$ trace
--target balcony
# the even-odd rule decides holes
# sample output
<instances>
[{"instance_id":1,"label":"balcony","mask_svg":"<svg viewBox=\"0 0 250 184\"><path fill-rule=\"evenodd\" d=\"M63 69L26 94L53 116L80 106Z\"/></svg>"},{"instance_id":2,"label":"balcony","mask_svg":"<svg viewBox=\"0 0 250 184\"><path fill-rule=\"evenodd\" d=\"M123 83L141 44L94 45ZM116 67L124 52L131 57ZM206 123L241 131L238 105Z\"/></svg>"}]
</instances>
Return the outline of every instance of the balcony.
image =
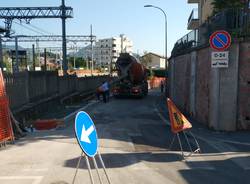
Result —
<instances>
[{"instance_id":1,"label":"balcony","mask_svg":"<svg viewBox=\"0 0 250 184\"><path fill-rule=\"evenodd\" d=\"M193 30L198 28L199 26L199 20L198 13L198 9L193 9L189 17L188 22L188 30Z\"/></svg>"},{"instance_id":2,"label":"balcony","mask_svg":"<svg viewBox=\"0 0 250 184\"><path fill-rule=\"evenodd\" d=\"M188 4L189 2L190 4L193 3L200 3L200 0L188 0Z\"/></svg>"}]
</instances>

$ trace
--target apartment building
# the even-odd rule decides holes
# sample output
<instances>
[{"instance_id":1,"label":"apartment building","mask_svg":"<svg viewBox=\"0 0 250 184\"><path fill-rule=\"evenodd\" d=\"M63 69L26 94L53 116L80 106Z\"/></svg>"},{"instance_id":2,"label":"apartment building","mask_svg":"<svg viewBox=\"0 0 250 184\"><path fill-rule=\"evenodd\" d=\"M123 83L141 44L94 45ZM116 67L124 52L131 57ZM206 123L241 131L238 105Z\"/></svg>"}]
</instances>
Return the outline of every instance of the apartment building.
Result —
<instances>
[{"instance_id":1,"label":"apartment building","mask_svg":"<svg viewBox=\"0 0 250 184\"><path fill-rule=\"evenodd\" d=\"M116 61L120 54L125 52L131 54L133 51L133 44L131 40L127 37L123 35L120 35L120 37L115 37L103 39L98 40L95 45L94 48L94 58L96 62L97 65L108 65L112 62L113 63Z\"/></svg>"},{"instance_id":2,"label":"apartment building","mask_svg":"<svg viewBox=\"0 0 250 184\"><path fill-rule=\"evenodd\" d=\"M207 18L211 16L213 12L213 6L212 4L213 0L188 0L188 3L193 4L198 4L198 8L192 10L192 11L188 20L188 29L190 30L194 30L196 29L203 23L207 20Z\"/></svg>"}]
</instances>

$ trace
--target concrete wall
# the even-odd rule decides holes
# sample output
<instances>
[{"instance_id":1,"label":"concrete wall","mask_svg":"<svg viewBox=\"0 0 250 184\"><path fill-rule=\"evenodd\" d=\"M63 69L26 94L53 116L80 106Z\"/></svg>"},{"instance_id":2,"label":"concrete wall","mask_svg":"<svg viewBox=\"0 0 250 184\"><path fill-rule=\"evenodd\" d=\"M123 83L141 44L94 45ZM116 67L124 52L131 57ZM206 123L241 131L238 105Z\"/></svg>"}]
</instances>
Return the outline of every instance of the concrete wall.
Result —
<instances>
[{"instance_id":1,"label":"concrete wall","mask_svg":"<svg viewBox=\"0 0 250 184\"><path fill-rule=\"evenodd\" d=\"M195 99L196 97L195 109L196 119L200 122L207 124L209 120L209 96L210 92L209 88L210 76L211 69L210 64L210 49L206 48L202 49L197 52L196 71L196 94Z\"/></svg>"},{"instance_id":2,"label":"concrete wall","mask_svg":"<svg viewBox=\"0 0 250 184\"><path fill-rule=\"evenodd\" d=\"M169 75L169 90L170 96L182 112L186 113L195 118L199 122L204 124L213 129L228 131L234 131L238 129L250 129L250 51L249 53L250 43L233 43L229 50L229 68L211 68L211 54L212 50L209 48L203 48L184 55L174 57L170 60Z\"/></svg>"},{"instance_id":3,"label":"concrete wall","mask_svg":"<svg viewBox=\"0 0 250 184\"><path fill-rule=\"evenodd\" d=\"M189 111L189 98L190 92L189 87L191 86L187 85L190 83L190 55L188 54L186 55L185 55L175 58L174 66L175 70L174 75L175 85L174 92L175 96L174 98L176 103L181 110L187 112Z\"/></svg>"},{"instance_id":4,"label":"concrete wall","mask_svg":"<svg viewBox=\"0 0 250 184\"><path fill-rule=\"evenodd\" d=\"M238 105L239 103L238 110L238 123L237 128L240 129L250 129L250 43L241 43L240 46L240 51L239 70L239 88Z\"/></svg>"},{"instance_id":5,"label":"concrete wall","mask_svg":"<svg viewBox=\"0 0 250 184\"><path fill-rule=\"evenodd\" d=\"M71 76L59 77L56 72L21 72L16 74L6 74L4 75L6 87L7 94L10 100L11 109L15 110L29 103L35 103L40 100L54 96L62 97L70 94L76 92L85 92L94 90L100 85L103 80L107 80L107 76L88 77L78 78L75 76Z\"/></svg>"}]
</instances>

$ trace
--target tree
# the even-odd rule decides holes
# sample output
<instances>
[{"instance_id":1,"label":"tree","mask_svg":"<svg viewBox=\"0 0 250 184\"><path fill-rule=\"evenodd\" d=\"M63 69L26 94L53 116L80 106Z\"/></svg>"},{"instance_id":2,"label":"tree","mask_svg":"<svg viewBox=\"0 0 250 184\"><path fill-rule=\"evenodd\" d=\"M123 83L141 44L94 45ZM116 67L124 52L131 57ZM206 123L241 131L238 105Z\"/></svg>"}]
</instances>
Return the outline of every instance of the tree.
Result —
<instances>
[{"instance_id":1,"label":"tree","mask_svg":"<svg viewBox=\"0 0 250 184\"><path fill-rule=\"evenodd\" d=\"M215 14L222 11L226 9L234 9L243 8L245 3L245 1L243 0L214 0L212 3L212 4L214 7L214 14Z\"/></svg>"},{"instance_id":2,"label":"tree","mask_svg":"<svg viewBox=\"0 0 250 184\"><path fill-rule=\"evenodd\" d=\"M76 58L75 59L75 67L78 68L85 68L86 66L86 60L82 58L78 57ZM74 57L70 57L69 60L69 66L72 67L74 66Z\"/></svg>"},{"instance_id":3,"label":"tree","mask_svg":"<svg viewBox=\"0 0 250 184\"><path fill-rule=\"evenodd\" d=\"M150 64L152 63L152 56L150 55L151 54L145 51L143 56L140 58L141 64L148 68L150 68Z\"/></svg>"}]
</instances>

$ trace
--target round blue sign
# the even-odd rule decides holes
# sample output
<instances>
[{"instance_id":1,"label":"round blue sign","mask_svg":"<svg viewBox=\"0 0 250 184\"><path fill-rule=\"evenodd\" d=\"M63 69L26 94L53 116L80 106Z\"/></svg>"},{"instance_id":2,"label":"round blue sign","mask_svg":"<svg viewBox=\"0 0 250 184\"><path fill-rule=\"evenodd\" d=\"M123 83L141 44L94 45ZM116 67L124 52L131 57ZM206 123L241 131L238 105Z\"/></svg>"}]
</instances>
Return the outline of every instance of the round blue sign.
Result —
<instances>
[{"instance_id":1,"label":"round blue sign","mask_svg":"<svg viewBox=\"0 0 250 184\"><path fill-rule=\"evenodd\" d=\"M218 31L214 32L210 37L210 41L209 39L210 45L214 50L220 51L223 51L230 47L231 43L231 37L229 33L225 31Z\"/></svg>"},{"instance_id":2,"label":"round blue sign","mask_svg":"<svg viewBox=\"0 0 250 184\"><path fill-rule=\"evenodd\" d=\"M75 119L75 132L77 140L82 150L86 155L90 157L94 157L96 155L98 147L98 139L96 129L94 124L90 116L85 112L81 111L82 112L78 112Z\"/></svg>"}]
</instances>

